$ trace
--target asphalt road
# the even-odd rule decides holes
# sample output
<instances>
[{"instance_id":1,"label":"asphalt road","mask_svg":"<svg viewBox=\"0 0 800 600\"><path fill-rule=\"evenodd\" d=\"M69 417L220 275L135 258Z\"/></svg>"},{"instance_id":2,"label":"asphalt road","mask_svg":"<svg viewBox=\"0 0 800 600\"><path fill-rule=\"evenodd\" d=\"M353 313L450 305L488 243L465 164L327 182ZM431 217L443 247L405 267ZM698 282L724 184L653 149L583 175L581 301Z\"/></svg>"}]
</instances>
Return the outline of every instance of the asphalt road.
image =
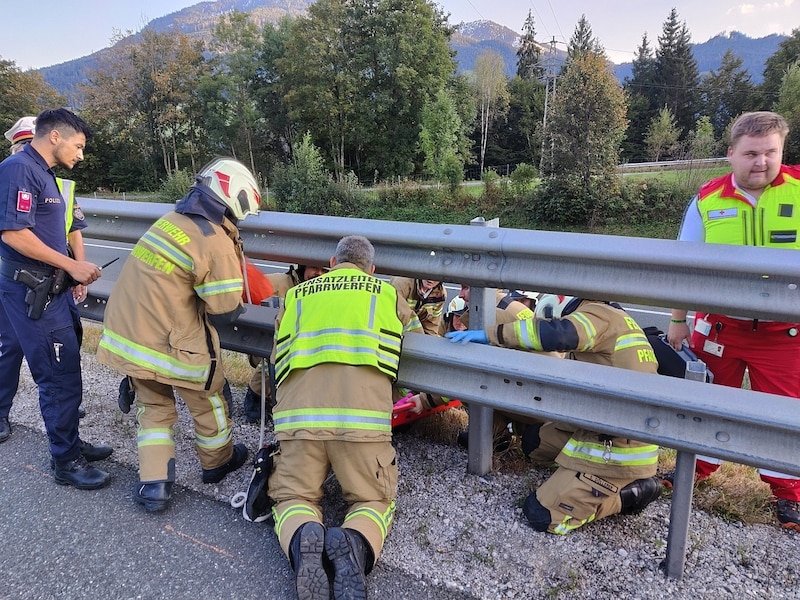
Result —
<instances>
[{"instance_id":1,"label":"asphalt road","mask_svg":"<svg viewBox=\"0 0 800 600\"><path fill-rule=\"evenodd\" d=\"M293 574L269 524L247 522L238 510L202 494L178 486L166 512L149 514L133 502L132 495L138 474L132 469L108 459L97 465L112 473L111 486L98 491L82 491L55 484L49 468L49 455L44 434L16 425L11 438L0 446L0 563L2 567L0 600L146 599L150 600L281 599L295 598ZM369 597L390 600L453 600L473 598L431 585L378 563L368 578Z\"/></svg>"}]
</instances>

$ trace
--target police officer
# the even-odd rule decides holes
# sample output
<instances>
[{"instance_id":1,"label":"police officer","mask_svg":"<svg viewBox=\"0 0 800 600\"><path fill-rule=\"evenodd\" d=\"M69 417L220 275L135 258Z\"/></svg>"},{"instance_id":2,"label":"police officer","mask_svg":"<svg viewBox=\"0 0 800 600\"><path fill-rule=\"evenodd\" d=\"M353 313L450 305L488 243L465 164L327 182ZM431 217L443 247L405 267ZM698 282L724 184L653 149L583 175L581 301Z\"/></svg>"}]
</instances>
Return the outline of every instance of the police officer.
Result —
<instances>
[{"instance_id":1,"label":"police officer","mask_svg":"<svg viewBox=\"0 0 800 600\"><path fill-rule=\"evenodd\" d=\"M639 512L659 496L662 488L660 479L655 477L658 459L658 446L557 423L528 425L523 435L523 451L538 462L555 462L560 466L551 477L526 499L523 509L533 529L564 535L588 523L617 513L630 514ZM535 318L490 327L486 331L474 330L454 332L446 335L453 341L486 343L525 350L570 352L575 360L651 373L657 373L657 360L645 334L631 317L617 305L567 296L546 294L537 302Z\"/></svg>"},{"instance_id":2,"label":"police officer","mask_svg":"<svg viewBox=\"0 0 800 600\"><path fill-rule=\"evenodd\" d=\"M237 222L258 211L261 196L255 178L241 163L229 158L216 158L200 170L188 194L176 204L175 210L160 218L139 240L121 271L105 311L104 328L96 359L128 376L135 392L137 405L139 470L140 479L134 498L150 512L167 509L175 477L174 425L178 418L175 404L174 387L193 416L196 448L202 468L202 482L216 483L243 465L249 452L244 444L233 444L228 404L223 397L224 379L219 336L215 324L230 324L244 311L242 297L245 262Z\"/></svg>"},{"instance_id":3,"label":"police officer","mask_svg":"<svg viewBox=\"0 0 800 600\"><path fill-rule=\"evenodd\" d=\"M52 169L56 166L72 169L83 157L83 151L91 131L84 121L66 109L45 110L37 117L35 134L32 141L0 164L0 198L5 204L0 223L0 337L4 346L0 354L0 377L5 383L19 381L19 348L24 355L39 389L39 402L49 439L55 482L83 489L96 489L106 486L110 479L108 473L90 466L81 452L81 445L78 435L78 408L82 395L79 342L74 323L73 298L51 285L59 268L81 284L87 285L100 277L100 268L91 262L70 258L67 252L66 208ZM6 415L0 414L0 434L10 431Z\"/></svg>"},{"instance_id":4,"label":"police officer","mask_svg":"<svg viewBox=\"0 0 800 600\"><path fill-rule=\"evenodd\" d=\"M295 572L298 597L307 600L328 600L331 586L334 598L366 598L365 576L373 567L393 522L398 471L395 450L391 443L392 381L396 378L404 323L410 319L407 305L392 286L374 277L374 247L362 236L342 237L330 262L331 270L290 290L276 320L276 357L277 403L274 409L275 434L281 445L269 483L269 495L276 503L272 510L279 542ZM342 527L324 528L320 503L323 493L323 483L332 467L349 507Z\"/></svg>"},{"instance_id":5,"label":"police officer","mask_svg":"<svg viewBox=\"0 0 800 600\"><path fill-rule=\"evenodd\" d=\"M84 261L86 257L81 230L87 226L81 209L75 200L75 184L72 180L56 177L56 182L66 206L65 213L65 225L67 236L67 247L69 256ZM11 143L10 153L14 154L20 151L34 138L36 117L26 116L19 119L4 135ZM94 447L87 443L81 442L82 453L91 461L109 457L112 452L111 447ZM11 384L0 392L0 406L9 408L18 388L18 380L9 382ZM82 341L83 329L77 305L69 304L73 317L73 321L80 345ZM71 288L71 292L76 302L84 301L87 294L87 287L78 283ZM85 416L83 405L79 405L79 418ZM17 349L20 366L23 357L21 349ZM0 443L6 439L0 430ZM0 409L0 414L7 414L6 410Z\"/></svg>"}]
</instances>

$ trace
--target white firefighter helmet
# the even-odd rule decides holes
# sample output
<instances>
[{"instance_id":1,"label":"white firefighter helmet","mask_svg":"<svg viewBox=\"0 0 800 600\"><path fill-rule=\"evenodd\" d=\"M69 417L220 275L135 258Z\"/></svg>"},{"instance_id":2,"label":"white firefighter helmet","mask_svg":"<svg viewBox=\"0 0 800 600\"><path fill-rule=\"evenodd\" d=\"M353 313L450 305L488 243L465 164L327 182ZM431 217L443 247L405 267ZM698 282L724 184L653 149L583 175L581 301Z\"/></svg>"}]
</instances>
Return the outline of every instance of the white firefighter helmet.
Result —
<instances>
[{"instance_id":1,"label":"white firefighter helmet","mask_svg":"<svg viewBox=\"0 0 800 600\"><path fill-rule=\"evenodd\" d=\"M232 215L237 221L243 219L248 215L258 213L261 198L258 184L253 176L245 166L234 159L221 157L217 157L201 169L196 176L196 185L203 186L220 202L227 207Z\"/></svg>"},{"instance_id":2,"label":"white firefighter helmet","mask_svg":"<svg viewBox=\"0 0 800 600\"><path fill-rule=\"evenodd\" d=\"M449 303L447 313L451 313L462 314L467 307L465 302L462 298L458 297L454 297Z\"/></svg>"},{"instance_id":3,"label":"white firefighter helmet","mask_svg":"<svg viewBox=\"0 0 800 600\"><path fill-rule=\"evenodd\" d=\"M581 300L581 298L556 294L550 294L546 293L540 295L535 308L535 317L541 319L548 319L552 318L559 319L564 317L573 312L577 307Z\"/></svg>"}]
</instances>

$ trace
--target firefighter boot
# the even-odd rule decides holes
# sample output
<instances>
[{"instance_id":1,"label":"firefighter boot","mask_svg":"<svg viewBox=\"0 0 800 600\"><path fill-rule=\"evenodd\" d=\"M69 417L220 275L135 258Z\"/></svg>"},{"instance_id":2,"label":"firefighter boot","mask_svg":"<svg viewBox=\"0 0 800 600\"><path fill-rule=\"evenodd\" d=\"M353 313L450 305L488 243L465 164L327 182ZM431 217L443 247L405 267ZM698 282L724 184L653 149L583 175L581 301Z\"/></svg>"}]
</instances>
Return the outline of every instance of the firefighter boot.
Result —
<instances>
[{"instance_id":1,"label":"firefighter boot","mask_svg":"<svg viewBox=\"0 0 800 600\"><path fill-rule=\"evenodd\" d=\"M552 519L550 511L540 503L534 490L526 499L523 507L523 511L531 527L538 532L543 532L547 531Z\"/></svg>"},{"instance_id":2,"label":"firefighter boot","mask_svg":"<svg viewBox=\"0 0 800 600\"><path fill-rule=\"evenodd\" d=\"M318 522L307 522L298 529L293 536L289 548L289 558L295 573L296 589L298 600L329 600L330 588L329 574L326 569L324 552L325 540L325 528Z\"/></svg>"},{"instance_id":3,"label":"firefighter boot","mask_svg":"<svg viewBox=\"0 0 800 600\"><path fill-rule=\"evenodd\" d=\"M778 498L776 505L776 513L777 519L780 525L785 528L793 529L796 531L800 531L800 502Z\"/></svg>"},{"instance_id":4,"label":"firefighter boot","mask_svg":"<svg viewBox=\"0 0 800 600\"><path fill-rule=\"evenodd\" d=\"M157 482L144 483L140 482L137 486L134 498L136 502L143 505L147 512L158 512L166 509L170 500L173 482L169 481Z\"/></svg>"},{"instance_id":5,"label":"firefighter boot","mask_svg":"<svg viewBox=\"0 0 800 600\"><path fill-rule=\"evenodd\" d=\"M374 555L369 545L360 533L348 528L330 528L325 535L325 553L333 565L333 600L367 600L365 575L371 568L374 561Z\"/></svg>"},{"instance_id":6,"label":"firefighter boot","mask_svg":"<svg viewBox=\"0 0 800 600\"><path fill-rule=\"evenodd\" d=\"M211 469L202 469L202 481L206 484L219 482L228 474L240 468L246 461L248 454L248 448L243 444L235 444L233 448L233 454L229 461L222 465Z\"/></svg>"},{"instance_id":7,"label":"firefighter boot","mask_svg":"<svg viewBox=\"0 0 800 600\"><path fill-rule=\"evenodd\" d=\"M625 486L620 492L621 503L622 507L620 513L626 515L637 514L642 511L645 507L660 496L662 489L662 480L658 477L649 477L651 478L639 479Z\"/></svg>"},{"instance_id":8,"label":"firefighter boot","mask_svg":"<svg viewBox=\"0 0 800 600\"><path fill-rule=\"evenodd\" d=\"M261 400L260 395L255 392L248 386L243 402L245 418L248 423L259 423L261 419Z\"/></svg>"}]
</instances>

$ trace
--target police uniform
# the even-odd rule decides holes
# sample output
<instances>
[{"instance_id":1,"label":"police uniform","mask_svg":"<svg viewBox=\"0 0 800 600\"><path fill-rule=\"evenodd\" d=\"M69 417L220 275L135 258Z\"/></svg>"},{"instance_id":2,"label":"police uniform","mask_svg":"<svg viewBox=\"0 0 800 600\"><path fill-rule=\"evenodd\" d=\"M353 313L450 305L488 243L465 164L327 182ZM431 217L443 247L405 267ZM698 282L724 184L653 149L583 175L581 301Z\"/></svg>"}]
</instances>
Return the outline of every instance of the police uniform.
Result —
<instances>
[{"instance_id":1,"label":"police uniform","mask_svg":"<svg viewBox=\"0 0 800 600\"><path fill-rule=\"evenodd\" d=\"M397 480L396 453L391 441L392 383L396 376L404 324L408 319L408 308L391 285L367 274L350 263L341 263L318 277L300 284L290 290L276 321L276 359L277 401L274 411L275 434L281 445L269 483L269 495L276 503L273 509L275 528L282 549L291 559L290 544L296 531L308 522L322 523L321 499L323 482L332 468L342 488L348 508L344 526L361 534L377 559L393 521Z\"/></svg>"},{"instance_id":2,"label":"police uniform","mask_svg":"<svg viewBox=\"0 0 800 600\"><path fill-rule=\"evenodd\" d=\"M698 311L696 315L692 339L695 352L714 375L714 383L740 389L747 367L751 389L800 399L800 323L754 320ZM693 203L701 217L706 243L758 246L800 250L800 166L781 165L778 175L762 192L756 201L737 187L731 173L710 181L703 186ZM760 478L769 485L776 498L800 502L800 478L759 467ZM698 457L696 471L700 477L706 477L718 469L721 461L715 457Z\"/></svg>"},{"instance_id":3,"label":"police uniform","mask_svg":"<svg viewBox=\"0 0 800 600\"><path fill-rule=\"evenodd\" d=\"M589 522L620 512L623 508L620 493L629 483L655 475L658 461L658 446L561 424L548 423L539 428L531 456L534 460L548 462L555 460L560 468L526 500L525 512L534 527L541 531L565 534ZM524 350L569 352L575 360L656 374L658 365L651 346L638 324L620 308L605 303L584 300L576 310L562 319L527 319L486 329L491 344Z\"/></svg>"},{"instance_id":4,"label":"police uniform","mask_svg":"<svg viewBox=\"0 0 800 600\"><path fill-rule=\"evenodd\" d=\"M192 413L195 431L195 445L203 471L226 465L233 455L232 426L223 392L224 382L219 336L209 316L230 314L242 308L244 262L238 228L225 214L225 207L207 196L203 190L194 188L176 205L176 209L157 220L134 247L119 276L105 312L104 327L97 353L97 360L131 377L137 396L138 446L141 482L174 482L175 446L173 428L177 418L173 386Z\"/></svg>"},{"instance_id":5,"label":"police uniform","mask_svg":"<svg viewBox=\"0 0 800 600\"><path fill-rule=\"evenodd\" d=\"M401 298L405 299L411 309L418 317L426 334L433 335L441 335L444 307L447 297L443 284L440 282L425 295L420 292L419 287L421 280L417 279L395 276L390 279L390 283L397 291Z\"/></svg>"},{"instance_id":6,"label":"police uniform","mask_svg":"<svg viewBox=\"0 0 800 600\"><path fill-rule=\"evenodd\" d=\"M0 393L0 416L7 416L18 385L21 361L24 353L39 390L39 400L53 458L60 463L76 459L80 453L78 434L78 408L82 396L79 345L74 324L74 303L70 294L60 293L51 297L40 319L28 318L25 297L29 287L13 279L15 269L25 269L39 277L51 277L54 267L22 255L0 240L0 338L3 342L0 358L0 378L3 382ZM0 163L0 197L3 203L0 230L15 230L30 229L45 245L62 254L67 255L66 222L66 207L54 174L45 161L29 143L21 150Z\"/></svg>"}]
</instances>

